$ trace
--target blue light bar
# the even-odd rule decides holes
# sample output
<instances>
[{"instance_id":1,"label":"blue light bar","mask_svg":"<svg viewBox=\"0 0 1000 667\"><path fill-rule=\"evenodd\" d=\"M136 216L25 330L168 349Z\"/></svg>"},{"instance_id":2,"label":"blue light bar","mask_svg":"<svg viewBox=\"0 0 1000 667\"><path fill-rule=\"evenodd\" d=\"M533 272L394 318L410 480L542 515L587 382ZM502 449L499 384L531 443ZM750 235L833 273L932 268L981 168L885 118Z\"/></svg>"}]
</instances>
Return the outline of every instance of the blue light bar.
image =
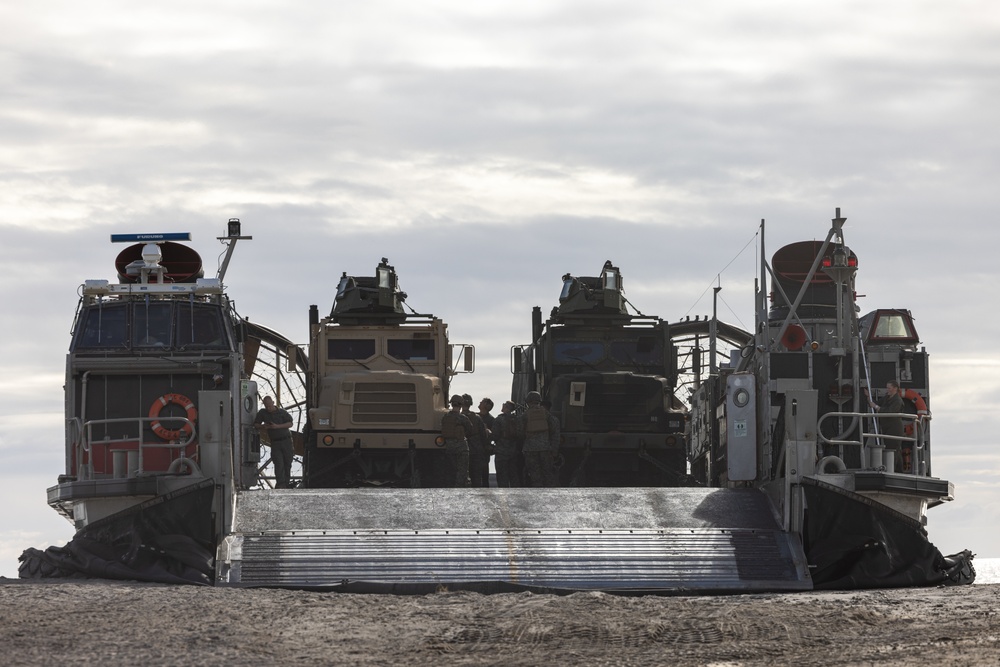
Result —
<instances>
[{"instance_id":1,"label":"blue light bar","mask_svg":"<svg viewBox=\"0 0 1000 667\"><path fill-rule=\"evenodd\" d=\"M147 234L111 234L111 243L128 242L134 243L139 242L182 241L191 241L191 233L187 232L183 233L169 233Z\"/></svg>"}]
</instances>

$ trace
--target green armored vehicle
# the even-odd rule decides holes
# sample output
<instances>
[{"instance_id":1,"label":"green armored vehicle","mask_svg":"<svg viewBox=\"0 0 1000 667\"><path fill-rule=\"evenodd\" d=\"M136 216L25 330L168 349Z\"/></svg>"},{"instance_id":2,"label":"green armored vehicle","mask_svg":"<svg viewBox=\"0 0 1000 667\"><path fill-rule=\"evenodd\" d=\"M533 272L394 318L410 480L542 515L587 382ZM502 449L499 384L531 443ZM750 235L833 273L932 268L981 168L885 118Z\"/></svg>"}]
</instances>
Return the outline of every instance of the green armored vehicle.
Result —
<instances>
[{"instance_id":1,"label":"green armored vehicle","mask_svg":"<svg viewBox=\"0 0 1000 667\"><path fill-rule=\"evenodd\" d=\"M681 486L687 484L685 449L685 412L674 392L677 380L677 354L669 336L668 326L661 318L629 314L619 269L608 260L597 277L564 276L562 293L548 320L543 323L539 306L533 309L532 344L514 347L512 361L514 376L512 394L515 402L522 402L528 391L538 391L551 405L549 411L559 419L561 434L558 459L560 484L567 486Z\"/></svg>"}]
</instances>

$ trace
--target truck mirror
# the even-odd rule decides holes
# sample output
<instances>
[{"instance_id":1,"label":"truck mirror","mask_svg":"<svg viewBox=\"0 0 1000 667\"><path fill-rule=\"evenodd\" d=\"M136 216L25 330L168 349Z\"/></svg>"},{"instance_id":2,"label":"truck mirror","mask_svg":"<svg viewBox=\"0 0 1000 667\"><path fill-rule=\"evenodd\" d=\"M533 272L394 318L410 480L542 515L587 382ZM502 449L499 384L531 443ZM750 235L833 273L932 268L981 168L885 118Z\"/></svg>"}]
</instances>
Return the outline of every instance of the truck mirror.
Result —
<instances>
[{"instance_id":1,"label":"truck mirror","mask_svg":"<svg viewBox=\"0 0 1000 667\"><path fill-rule=\"evenodd\" d=\"M297 362L299 350L296 344L289 344L286 348L286 371L293 372L297 370Z\"/></svg>"},{"instance_id":2,"label":"truck mirror","mask_svg":"<svg viewBox=\"0 0 1000 667\"><path fill-rule=\"evenodd\" d=\"M464 371L470 373L474 372L474 347L470 345L463 346L464 367Z\"/></svg>"},{"instance_id":3,"label":"truck mirror","mask_svg":"<svg viewBox=\"0 0 1000 667\"><path fill-rule=\"evenodd\" d=\"M511 348L512 358L512 371L514 374L518 374L522 372L523 364L523 349L519 346L515 346Z\"/></svg>"}]
</instances>

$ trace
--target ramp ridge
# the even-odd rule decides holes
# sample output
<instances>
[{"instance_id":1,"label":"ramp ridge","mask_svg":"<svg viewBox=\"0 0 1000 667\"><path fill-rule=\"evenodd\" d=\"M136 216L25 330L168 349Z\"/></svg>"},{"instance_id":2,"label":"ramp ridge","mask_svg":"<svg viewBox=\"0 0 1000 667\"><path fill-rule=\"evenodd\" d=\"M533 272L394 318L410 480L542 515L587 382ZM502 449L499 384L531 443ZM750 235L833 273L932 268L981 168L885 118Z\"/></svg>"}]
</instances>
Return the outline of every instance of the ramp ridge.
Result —
<instances>
[{"instance_id":1,"label":"ramp ridge","mask_svg":"<svg viewBox=\"0 0 1000 667\"><path fill-rule=\"evenodd\" d=\"M240 538L239 559L230 562L231 585L333 588L358 583L420 587L430 590L441 586L457 588L480 581L537 589L574 590L798 590L810 587L802 576L802 559L781 531L710 529L610 530L534 530L328 531L245 535Z\"/></svg>"}]
</instances>

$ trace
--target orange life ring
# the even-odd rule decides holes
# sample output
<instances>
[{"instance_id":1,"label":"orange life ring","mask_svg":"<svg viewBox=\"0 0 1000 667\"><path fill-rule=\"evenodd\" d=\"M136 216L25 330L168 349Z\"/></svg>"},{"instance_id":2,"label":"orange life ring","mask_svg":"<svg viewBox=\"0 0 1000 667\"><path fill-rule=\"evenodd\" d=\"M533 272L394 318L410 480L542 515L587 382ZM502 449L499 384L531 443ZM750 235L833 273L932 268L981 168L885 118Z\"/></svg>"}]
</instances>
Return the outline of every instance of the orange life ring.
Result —
<instances>
[{"instance_id":1,"label":"orange life ring","mask_svg":"<svg viewBox=\"0 0 1000 667\"><path fill-rule=\"evenodd\" d=\"M916 408L918 416L929 416L929 411L923 397L916 391L912 389L907 389L900 392L903 399L908 400L913 402Z\"/></svg>"},{"instance_id":2,"label":"orange life ring","mask_svg":"<svg viewBox=\"0 0 1000 667\"><path fill-rule=\"evenodd\" d=\"M148 417L155 419L151 424L152 431L161 438L168 441L179 439L182 432L189 435L194 431L191 422L196 421L198 414L197 409L192 401L185 396L175 393L168 393L156 399L150 408ZM172 403L186 409L186 416L189 422L179 429L168 429L163 426L158 419L161 411L165 406Z\"/></svg>"},{"instance_id":3,"label":"orange life ring","mask_svg":"<svg viewBox=\"0 0 1000 667\"><path fill-rule=\"evenodd\" d=\"M916 391L912 389L900 390L900 394L903 399L912 401L917 411L917 414L920 419L930 419L930 414L925 401L921 395ZM912 437L914 430L914 426L913 422L908 422L904 428L904 433L908 436Z\"/></svg>"}]
</instances>

